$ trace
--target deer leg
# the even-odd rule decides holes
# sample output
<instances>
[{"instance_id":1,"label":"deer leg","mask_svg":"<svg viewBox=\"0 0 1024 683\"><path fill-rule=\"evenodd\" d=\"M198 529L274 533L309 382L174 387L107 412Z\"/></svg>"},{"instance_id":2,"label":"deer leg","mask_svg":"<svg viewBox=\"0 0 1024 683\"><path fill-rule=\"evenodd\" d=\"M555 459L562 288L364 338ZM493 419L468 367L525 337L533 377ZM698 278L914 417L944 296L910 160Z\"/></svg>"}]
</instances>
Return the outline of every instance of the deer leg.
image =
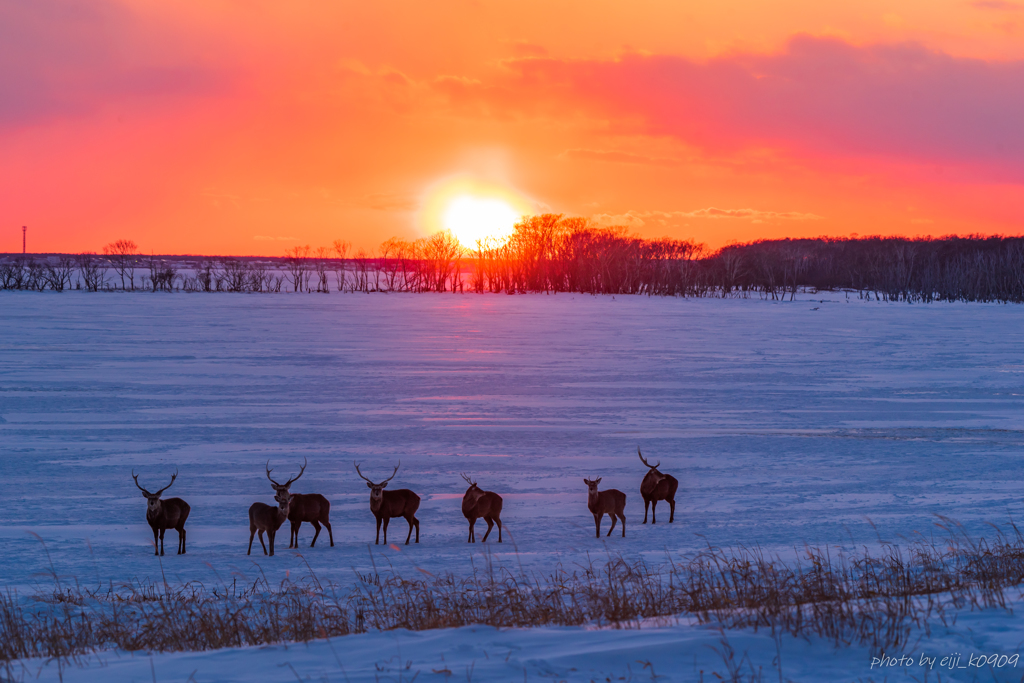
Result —
<instances>
[{"instance_id":1,"label":"deer leg","mask_svg":"<svg viewBox=\"0 0 1024 683\"><path fill-rule=\"evenodd\" d=\"M385 545L387 545L387 533L390 520L390 517L384 517L383 520L384 542Z\"/></svg>"},{"instance_id":2,"label":"deer leg","mask_svg":"<svg viewBox=\"0 0 1024 683\"><path fill-rule=\"evenodd\" d=\"M600 531L602 514L594 513L594 516L596 528L596 537L600 539Z\"/></svg>"},{"instance_id":3,"label":"deer leg","mask_svg":"<svg viewBox=\"0 0 1024 683\"><path fill-rule=\"evenodd\" d=\"M416 528L416 543L418 544L420 541L419 537L420 531L420 523L418 519L413 515L413 522ZM408 539L407 542L408 545Z\"/></svg>"},{"instance_id":4,"label":"deer leg","mask_svg":"<svg viewBox=\"0 0 1024 683\"><path fill-rule=\"evenodd\" d=\"M611 519L611 525L607 534L607 536L610 536L614 529L617 521L616 517L614 513L610 513L609 516Z\"/></svg>"},{"instance_id":5,"label":"deer leg","mask_svg":"<svg viewBox=\"0 0 1024 683\"><path fill-rule=\"evenodd\" d=\"M185 554L185 543L186 533L184 527L180 527L182 528L177 529L179 536L179 545L178 554Z\"/></svg>"},{"instance_id":6,"label":"deer leg","mask_svg":"<svg viewBox=\"0 0 1024 683\"><path fill-rule=\"evenodd\" d=\"M380 533L382 521L382 517L377 517L376 521L377 529L377 535L376 539L375 544L379 544L380 538ZM386 541L386 532L385 534L385 543Z\"/></svg>"},{"instance_id":7,"label":"deer leg","mask_svg":"<svg viewBox=\"0 0 1024 683\"><path fill-rule=\"evenodd\" d=\"M408 531L406 543L404 544L409 545L412 534L414 523L413 521L415 518L411 516L406 518L409 525L409 529ZM418 543L418 538L417 541Z\"/></svg>"},{"instance_id":8,"label":"deer leg","mask_svg":"<svg viewBox=\"0 0 1024 683\"><path fill-rule=\"evenodd\" d=\"M160 539L160 555L164 557L164 538L166 529L161 528L159 533Z\"/></svg>"},{"instance_id":9,"label":"deer leg","mask_svg":"<svg viewBox=\"0 0 1024 683\"><path fill-rule=\"evenodd\" d=\"M652 525L657 523L656 522L656 508L658 500L654 499L651 503L652 503Z\"/></svg>"},{"instance_id":10,"label":"deer leg","mask_svg":"<svg viewBox=\"0 0 1024 683\"><path fill-rule=\"evenodd\" d=\"M332 528L330 522L326 519L322 520L322 522L327 529L329 534L330 544L331 547L334 547L333 536Z\"/></svg>"},{"instance_id":11,"label":"deer leg","mask_svg":"<svg viewBox=\"0 0 1024 683\"><path fill-rule=\"evenodd\" d=\"M489 535L490 534L494 524L493 519L489 517L484 517L487 525L487 530L483 538L482 542L486 542Z\"/></svg>"},{"instance_id":12,"label":"deer leg","mask_svg":"<svg viewBox=\"0 0 1024 683\"><path fill-rule=\"evenodd\" d=\"M619 516L621 520L622 524L622 537L625 538L626 534L626 521L625 517L623 513L620 513Z\"/></svg>"},{"instance_id":13,"label":"deer leg","mask_svg":"<svg viewBox=\"0 0 1024 683\"><path fill-rule=\"evenodd\" d=\"M314 520L312 523L315 529L315 533L310 546L311 548L314 547L322 527L318 521ZM296 535L296 548L298 547L297 534Z\"/></svg>"},{"instance_id":14,"label":"deer leg","mask_svg":"<svg viewBox=\"0 0 1024 683\"><path fill-rule=\"evenodd\" d=\"M152 527L153 532L154 536L154 545L155 553L154 551L155 556L159 556L159 531L156 527Z\"/></svg>"},{"instance_id":15,"label":"deer leg","mask_svg":"<svg viewBox=\"0 0 1024 683\"><path fill-rule=\"evenodd\" d=\"M249 544L248 548L247 555L251 555L251 551L253 539L255 535L256 531L255 527L250 527L250 535Z\"/></svg>"},{"instance_id":16,"label":"deer leg","mask_svg":"<svg viewBox=\"0 0 1024 683\"><path fill-rule=\"evenodd\" d=\"M469 527L469 533L467 541L469 543L475 543L475 537L474 530L476 519L471 517L468 521Z\"/></svg>"},{"instance_id":17,"label":"deer leg","mask_svg":"<svg viewBox=\"0 0 1024 683\"><path fill-rule=\"evenodd\" d=\"M495 518L495 521L498 527L499 533L499 538L498 542L502 544L502 524L500 518Z\"/></svg>"},{"instance_id":18,"label":"deer leg","mask_svg":"<svg viewBox=\"0 0 1024 683\"><path fill-rule=\"evenodd\" d=\"M669 523L673 523L674 521L675 502L674 498L668 500L670 507L670 516Z\"/></svg>"},{"instance_id":19,"label":"deer leg","mask_svg":"<svg viewBox=\"0 0 1024 683\"><path fill-rule=\"evenodd\" d=\"M264 532L261 528L258 532L258 537L260 541L263 548L264 555L267 555L267 550L266 546L264 542Z\"/></svg>"},{"instance_id":20,"label":"deer leg","mask_svg":"<svg viewBox=\"0 0 1024 683\"><path fill-rule=\"evenodd\" d=\"M643 522L643 524L647 524L648 513L648 509L650 501L649 500L645 498L644 500L645 510L645 514Z\"/></svg>"},{"instance_id":21,"label":"deer leg","mask_svg":"<svg viewBox=\"0 0 1024 683\"><path fill-rule=\"evenodd\" d=\"M274 551L276 532L272 529L268 529L267 533L269 542L269 556L274 556Z\"/></svg>"}]
</instances>

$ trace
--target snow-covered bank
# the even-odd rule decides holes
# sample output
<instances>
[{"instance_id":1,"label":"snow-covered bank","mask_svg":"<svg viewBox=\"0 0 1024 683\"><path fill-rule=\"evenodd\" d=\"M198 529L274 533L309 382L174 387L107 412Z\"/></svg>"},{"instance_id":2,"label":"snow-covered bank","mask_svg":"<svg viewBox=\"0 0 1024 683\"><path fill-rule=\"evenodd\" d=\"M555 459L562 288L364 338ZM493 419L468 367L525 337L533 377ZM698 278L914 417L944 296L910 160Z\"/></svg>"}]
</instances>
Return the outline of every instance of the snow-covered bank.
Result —
<instances>
[{"instance_id":1,"label":"snow-covered bank","mask_svg":"<svg viewBox=\"0 0 1024 683\"><path fill-rule=\"evenodd\" d=\"M685 623L642 623L639 628L597 630L580 627L544 627L532 629L499 629L479 627L413 632L403 630L355 635L297 644L189 653L102 653L85 659L77 666L59 668L56 662L26 661L13 665L15 679L77 683L108 681L284 682L299 680L338 682L459 681L659 681L704 682L731 680L731 671L738 671L741 680L777 681L781 680L806 682L875 681L1020 681L1024 674L1024 662L1009 659L1019 653L1024 637L1024 621L1002 610L962 614L954 630L936 629L911 646L873 655L864 647L835 648L818 639L773 638L769 631L722 631Z\"/></svg>"}]
</instances>

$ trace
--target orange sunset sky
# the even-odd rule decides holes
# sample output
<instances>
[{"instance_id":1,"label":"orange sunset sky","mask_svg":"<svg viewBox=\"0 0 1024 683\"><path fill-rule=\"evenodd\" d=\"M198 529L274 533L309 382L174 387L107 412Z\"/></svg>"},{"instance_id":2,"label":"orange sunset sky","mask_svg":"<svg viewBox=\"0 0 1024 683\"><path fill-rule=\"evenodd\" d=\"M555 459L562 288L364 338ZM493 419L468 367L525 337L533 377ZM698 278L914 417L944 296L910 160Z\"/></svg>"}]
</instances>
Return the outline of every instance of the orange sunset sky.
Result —
<instances>
[{"instance_id":1,"label":"orange sunset sky","mask_svg":"<svg viewBox=\"0 0 1024 683\"><path fill-rule=\"evenodd\" d=\"M439 227L446 202L458 193L503 198L519 210L587 216L600 223L626 225L642 236L692 238L716 248L732 240L823 235L1024 233L1024 1L958 0L823 2L819 0L736 0L656 2L438 0L411 2L0 0L0 251L21 252L21 225L29 225L29 252L98 250L113 239L131 238L147 253L279 255L295 245L327 245L340 237L369 252L390 236L415 239Z\"/></svg>"}]
</instances>

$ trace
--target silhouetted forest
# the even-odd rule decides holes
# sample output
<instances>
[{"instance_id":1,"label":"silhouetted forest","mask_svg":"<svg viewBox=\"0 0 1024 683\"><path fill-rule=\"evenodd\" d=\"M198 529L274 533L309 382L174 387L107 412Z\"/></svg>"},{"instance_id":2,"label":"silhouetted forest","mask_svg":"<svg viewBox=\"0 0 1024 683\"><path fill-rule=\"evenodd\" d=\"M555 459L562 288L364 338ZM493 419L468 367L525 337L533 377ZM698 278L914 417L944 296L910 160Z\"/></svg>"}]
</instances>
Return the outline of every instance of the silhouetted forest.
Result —
<instances>
[{"instance_id":1,"label":"silhouetted forest","mask_svg":"<svg viewBox=\"0 0 1024 683\"><path fill-rule=\"evenodd\" d=\"M131 240L117 240L98 254L0 257L0 288L62 291L66 289L213 292L445 292L638 294L691 297L754 297L783 300L801 290L853 290L870 299L916 302L943 301L1024 302L1024 238L971 236L915 239L887 237L762 240L709 252L703 245L687 240L641 238L620 227L597 227L585 219L549 214L524 218L507 240L482 243L465 250L451 234L443 231L417 241L387 240L374 255L360 251L349 258L349 244L337 239L331 247L294 247L282 258L219 258L144 256Z\"/></svg>"}]
</instances>

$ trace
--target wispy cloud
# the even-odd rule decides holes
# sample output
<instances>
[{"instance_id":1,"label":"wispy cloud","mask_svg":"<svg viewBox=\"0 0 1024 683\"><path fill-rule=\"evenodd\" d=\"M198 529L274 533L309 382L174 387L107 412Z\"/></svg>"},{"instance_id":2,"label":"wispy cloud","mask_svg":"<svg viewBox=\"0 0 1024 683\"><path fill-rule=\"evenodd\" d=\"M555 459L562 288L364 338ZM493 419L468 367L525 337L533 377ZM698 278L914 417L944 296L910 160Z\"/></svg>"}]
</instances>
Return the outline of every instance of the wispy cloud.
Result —
<instances>
[{"instance_id":1,"label":"wispy cloud","mask_svg":"<svg viewBox=\"0 0 1024 683\"><path fill-rule=\"evenodd\" d=\"M1018 11L1024 9L1024 5L1018 3L1001 0L975 0L969 4L978 9L1002 11Z\"/></svg>"},{"instance_id":2,"label":"wispy cloud","mask_svg":"<svg viewBox=\"0 0 1024 683\"><path fill-rule=\"evenodd\" d=\"M602 119L613 132L671 137L713 153L728 153L749 149L776 149L795 158L817 158L831 162L841 158L887 159L926 165L955 164L1016 181L1024 178L1024 60L988 60L955 56L914 43L854 45L839 39L798 35L780 53L733 53L702 62L679 56L632 54L613 60L563 60L547 58L516 59L507 64L511 77L479 84L464 82L446 92L461 106L468 107L474 99L492 111L519 111L566 116L583 114ZM571 156L634 163L645 161L627 153L572 149Z\"/></svg>"},{"instance_id":3,"label":"wispy cloud","mask_svg":"<svg viewBox=\"0 0 1024 683\"><path fill-rule=\"evenodd\" d=\"M654 157L625 152L584 149L567 149L559 156L573 160L606 162L611 163L624 163L644 165L671 166L679 165L683 161L665 157Z\"/></svg>"},{"instance_id":4,"label":"wispy cloud","mask_svg":"<svg viewBox=\"0 0 1024 683\"><path fill-rule=\"evenodd\" d=\"M736 219L754 222L796 221L820 220L824 217L811 213L791 211L767 211L748 208L730 209L721 209L714 206L690 211L630 211L620 214L595 214L591 219L601 225L622 225L639 228L646 225L655 224L667 225L688 219Z\"/></svg>"}]
</instances>

